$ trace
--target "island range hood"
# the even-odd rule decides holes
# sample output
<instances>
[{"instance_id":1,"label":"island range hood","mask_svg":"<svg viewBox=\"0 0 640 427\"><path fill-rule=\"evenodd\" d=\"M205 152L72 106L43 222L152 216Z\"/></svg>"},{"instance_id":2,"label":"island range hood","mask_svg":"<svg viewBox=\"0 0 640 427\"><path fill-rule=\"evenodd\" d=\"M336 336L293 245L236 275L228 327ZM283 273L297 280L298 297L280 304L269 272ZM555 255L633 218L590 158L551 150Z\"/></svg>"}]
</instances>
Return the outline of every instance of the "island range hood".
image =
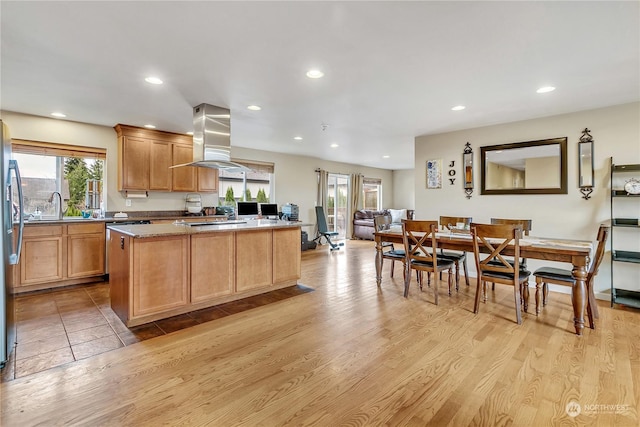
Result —
<instances>
[{"instance_id":1,"label":"island range hood","mask_svg":"<svg viewBox=\"0 0 640 427\"><path fill-rule=\"evenodd\" d=\"M230 121L230 110L225 108L203 103L193 108L193 162L172 166L172 168L188 166L206 167L216 169L223 169L235 172L244 171L251 170L230 160L230 136L231 132Z\"/></svg>"}]
</instances>

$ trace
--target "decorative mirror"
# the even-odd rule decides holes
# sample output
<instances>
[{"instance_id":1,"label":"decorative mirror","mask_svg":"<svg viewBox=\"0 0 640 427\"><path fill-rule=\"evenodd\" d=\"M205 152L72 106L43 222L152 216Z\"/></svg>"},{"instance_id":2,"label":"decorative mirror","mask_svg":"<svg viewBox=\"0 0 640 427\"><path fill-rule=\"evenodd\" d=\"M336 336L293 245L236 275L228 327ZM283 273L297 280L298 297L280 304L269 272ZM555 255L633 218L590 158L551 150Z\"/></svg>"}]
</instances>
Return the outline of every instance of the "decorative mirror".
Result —
<instances>
[{"instance_id":1,"label":"decorative mirror","mask_svg":"<svg viewBox=\"0 0 640 427\"><path fill-rule=\"evenodd\" d=\"M473 190L473 152L469 142L467 142L464 149L463 154L464 181L463 180L464 189L466 194L466 198L470 200Z\"/></svg>"},{"instance_id":2,"label":"decorative mirror","mask_svg":"<svg viewBox=\"0 0 640 427\"><path fill-rule=\"evenodd\" d=\"M557 138L481 147L481 195L502 194L567 194L567 138Z\"/></svg>"},{"instance_id":3,"label":"decorative mirror","mask_svg":"<svg viewBox=\"0 0 640 427\"><path fill-rule=\"evenodd\" d=\"M593 137L589 134L590 130L586 127L582 135L579 140L578 150L579 178L579 183L580 191L583 195L582 197L586 200L590 199L590 195L593 191L594 183L594 161L593 157L594 153Z\"/></svg>"}]
</instances>

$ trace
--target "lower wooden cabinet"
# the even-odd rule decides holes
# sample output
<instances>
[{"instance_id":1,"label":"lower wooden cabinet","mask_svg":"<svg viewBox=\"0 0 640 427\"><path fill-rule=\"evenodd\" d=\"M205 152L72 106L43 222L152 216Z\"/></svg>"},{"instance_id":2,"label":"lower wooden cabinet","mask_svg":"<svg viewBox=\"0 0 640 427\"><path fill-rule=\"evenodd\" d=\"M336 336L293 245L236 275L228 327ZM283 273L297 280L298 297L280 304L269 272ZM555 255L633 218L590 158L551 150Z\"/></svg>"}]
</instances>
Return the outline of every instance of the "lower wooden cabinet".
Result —
<instances>
[{"instance_id":1,"label":"lower wooden cabinet","mask_svg":"<svg viewBox=\"0 0 640 427\"><path fill-rule=\"evenodd\" d=\"M70 224L30 225L24 228L22 251L14 284L16 293L62 286L100 279L105 273L104 263L105 253L105 227L103 222L86 222L88 223Z\"/></svg>"},{"instance_id":2,"label":"lower wooden cabinet","mask_svg":"<svg viewBox=\"0 0 640 427\"><path fill-rule=\"evenodd\" d=\"M64 279L65 274L63 262L65 257L63 251L63 233L62 226L39 226L35 227L25 227L19 272L19 285L22 286L39 284L59 281Z\"/></svg>"},{"instance_id":3,"label":"lower wooden cabinet","mask_svg":"<svg viewBox=\"0 0 640 427\"><path fill-rule=\"evenodd\" d=\"M300 276L300 226L280 229L272 228L208 232L183 235L173 235L146 237L132 237L115 229L110 231L109 252L109 275L112 308L125 324L130 327L266 292L270 290L295 285Z\"/></svg>"},{"instance_id":4,"label":"lower wooden cabinet","mask_svg":"<svg viewBox=\"0 0 640 427\"><path fill-rule=\"evenodd\" d=\"M188 255L188 236L171 236L167 237L143 239L136 240L133 255L133 305L132 315L135 317L155 314L186 305L189 301L188 296L189 276Z\"/></svg>"}]
</instances>

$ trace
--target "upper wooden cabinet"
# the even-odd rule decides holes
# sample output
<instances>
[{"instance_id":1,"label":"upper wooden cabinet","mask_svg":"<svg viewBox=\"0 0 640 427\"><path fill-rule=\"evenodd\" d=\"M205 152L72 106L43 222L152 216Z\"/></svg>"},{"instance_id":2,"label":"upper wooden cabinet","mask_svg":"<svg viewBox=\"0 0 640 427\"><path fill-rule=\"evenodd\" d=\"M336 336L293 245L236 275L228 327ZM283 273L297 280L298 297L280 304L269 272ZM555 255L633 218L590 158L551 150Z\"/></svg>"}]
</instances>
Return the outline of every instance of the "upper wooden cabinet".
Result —
<instances>
[{"instance_id":1,"label":"upper wooden cabinet","mask_svg":"<svg viewBox=\"0 0 640 427\"><path fill-rule=\"evenodd\" d=\"M197 177L196 172L196 167L186 166L183 167L172 169L172 187L173 191L193 192L197 190L197 185L196 181ZM173 151L172 164L175 165L187 163L191 162L193 157L193 149L191 145L173 144Z\"/></svg>"},{"instance_id":2,"label":"upper wooden cabinet","mask_svg":"<svg viewBox=\"0 0 640 427\"><path fill-rule=\"evenodd\" d=\"M171 169L172 165L188 163L192 160L192 136L117 124L114 128L118 137L118 190L174 191L179 192L218 192L218 170L193 167L187 167Z\"/></svg>"}]
</instances>

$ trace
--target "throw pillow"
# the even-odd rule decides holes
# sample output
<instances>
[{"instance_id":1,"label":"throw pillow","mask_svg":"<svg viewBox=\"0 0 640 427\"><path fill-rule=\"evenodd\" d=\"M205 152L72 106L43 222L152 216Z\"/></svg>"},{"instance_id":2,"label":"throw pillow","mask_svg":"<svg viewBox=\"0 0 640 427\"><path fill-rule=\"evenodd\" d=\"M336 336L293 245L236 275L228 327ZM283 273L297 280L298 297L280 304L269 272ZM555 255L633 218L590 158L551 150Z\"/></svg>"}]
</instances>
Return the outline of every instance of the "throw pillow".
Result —
<instances>
[{"instance_id":1,"label":"throw pillow","mask_svg":"<svg viewBox=\"0 0 640 427\"><path fill-rule=\"evenodd\" d=\"M406 219L406 209L389 209L389 212L391 216L392 222L392 223L396 224L400 224L402 219Z\"/></svg>"}]
</instances>

